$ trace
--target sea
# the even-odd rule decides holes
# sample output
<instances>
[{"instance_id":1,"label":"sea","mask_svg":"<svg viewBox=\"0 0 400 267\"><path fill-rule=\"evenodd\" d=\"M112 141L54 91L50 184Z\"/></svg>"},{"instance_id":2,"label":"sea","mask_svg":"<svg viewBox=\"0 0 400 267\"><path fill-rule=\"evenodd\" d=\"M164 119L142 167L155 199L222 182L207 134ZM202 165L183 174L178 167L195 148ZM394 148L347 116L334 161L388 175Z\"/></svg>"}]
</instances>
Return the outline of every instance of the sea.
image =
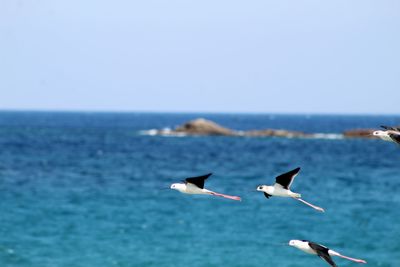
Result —
<instances>
[{"instance_id":1,"label":"sea","mask_svg":"<svg viewBox=\"0 0 400 267\"><path fill-rule=\"evenodd\" d=\"M291 267L321 267L330 265L314 255L310 255L287 245L290 239L308 240L322 244L345 255L366 260L371 267L400 267L400 145L375 139L188 136L161 136L145 134L147 130L173 128L189 120L202 117L237 130L276 128L316 133L335 134L349 129L362 128L379 129L380 125L400 125L400 116L243 114L208 114L72 112L27 112L1 111L0 116L0 267ZM268 199L255 190L258 185L274 183L276 176L297 167L302 169L292 185L292 191L301 193L304 199L325 209L325 213L318 212L292 199L273 197ZM171 183L210 172L214 174L206 181L206 187L217 192L241 196L242 202L210 196L187 195L168 189ZM338 266L346 267L363 265L335 257Z\"/></svg>"}]
</instances>

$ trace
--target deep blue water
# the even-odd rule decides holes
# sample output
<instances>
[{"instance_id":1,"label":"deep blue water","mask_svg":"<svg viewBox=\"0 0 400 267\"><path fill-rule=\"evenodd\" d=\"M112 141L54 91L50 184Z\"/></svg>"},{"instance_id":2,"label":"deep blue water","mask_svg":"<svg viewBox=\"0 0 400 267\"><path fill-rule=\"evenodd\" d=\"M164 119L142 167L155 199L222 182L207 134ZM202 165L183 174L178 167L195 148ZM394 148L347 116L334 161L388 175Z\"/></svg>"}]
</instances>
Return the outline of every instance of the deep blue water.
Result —
<instances>
[{"instance_id":1,"label":"deep blue water","mask_svg":"<svg viewBox=\"0 0 400 267\"><path fill-rule=\"evenodd\" d=\"M368 261L368 266L400 267L400 147L392 143L376 140L353 139L341 140L220 137L164 137L139 135L137 131L154 128L173 127L195 117L205 117L232 128L239 129L281 128L311 132L340 132L345 129L358 128L377 128L380 124L400 125L400 116L322 116L181 114L0 112L0 266L55 267L97 267L120 266L156 267L303 267L328 265L317 257L306 254L294 248L282 245L292 239L307 239L324 244L346 255L362 258ZM272 198L268 200L260 193L252 191L257 185L273 183L274 177L297 166L303 167L291 189L301 193L305 199L325 208L327 213L319 213L291 199ZM242 196L242 202L203 196L185 195L163 188L188 176L207 173L213 172L206 185L216 191ZM355 263L340 259L335 259L339 266L359 266Z\"/></svg>"}]
</instances>

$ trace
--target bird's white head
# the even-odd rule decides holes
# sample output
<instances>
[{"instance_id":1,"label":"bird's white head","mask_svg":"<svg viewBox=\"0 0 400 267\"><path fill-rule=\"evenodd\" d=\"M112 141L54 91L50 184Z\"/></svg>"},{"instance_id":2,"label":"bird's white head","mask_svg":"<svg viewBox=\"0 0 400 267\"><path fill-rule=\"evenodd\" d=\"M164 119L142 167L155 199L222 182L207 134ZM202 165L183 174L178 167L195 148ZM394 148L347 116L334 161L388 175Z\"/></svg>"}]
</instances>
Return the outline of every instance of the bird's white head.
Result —
<instances>
[{"instance_id":1,"label":"bird's white head","mask_svg":"<svg viewBox=\"0 0 400 267\"><path fill-rule=\"evenodd\" d=\"M379 138L384 140L387 141L392 141L391 137L390 137L388 132L386 131L376 130L378 131L374 131L373 134L373 136L379 137Z\"/></svg>"},{"instance_id":2,"label":"bird's white head","mask_svg":"<svg viewBox=\"0 0 400 267\"><path fill-rule=\"evenodd\" d=\"M300 244L305 243L303 241L299 240L290 240L289 243L290 246L298 247Z\"/></svg>"},{"instance_id":3,"label":"bird's white head","mask_svg":"<svg viewBox=\"0 0 400 267\"><path fill-rule=\"evenodd\" d=\"M181 191L185 190L186 185L181 183L175 183L171 185L170 188L174 190Z\"/></svg>"},{"instance_id":4,"label":"bird's white head","mask_svg":"<svg viewBox=\"0 0 400 267\"><path fill-rule=\"evenodd\" d=\"M259 191L263 191L264 187L264 185L260 185L258 186L257 186L256 190Z\"/></svg>"},{"instance_id":5,"label":"bird's white head","mask_svg":"<svg viewBox=\"0 0 400 267\"><path fill-rule=\"evenodd\" d=\"M271 186L264 185L260 185L255 189L258 191L269 193L270 191Z\"/></svg>"},{"instance_id":6,"label":"bird's white head","mask_svg":"<svg viewBox=\"0 0 400 267\"><path fill-rule=\"evenodd\" d=\"M375 131L373 133L374 136L379 136L377 137L383 136L387 136L387 132L379 130Z\"/></svg>"}]
</instances>

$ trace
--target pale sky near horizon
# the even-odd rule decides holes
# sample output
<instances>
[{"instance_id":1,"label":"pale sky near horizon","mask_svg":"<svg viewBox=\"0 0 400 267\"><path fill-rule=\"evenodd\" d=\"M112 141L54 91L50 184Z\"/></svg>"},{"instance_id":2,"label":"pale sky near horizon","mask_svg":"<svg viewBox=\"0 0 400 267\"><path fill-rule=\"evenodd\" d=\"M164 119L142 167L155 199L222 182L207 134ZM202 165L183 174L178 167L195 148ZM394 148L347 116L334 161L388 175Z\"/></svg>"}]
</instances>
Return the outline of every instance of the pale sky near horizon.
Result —
<instances>
[{"instance_id":1,"label":"pale sky near horizon","mask_svg":"<svg viewBox=\"0 0 400 267\"><path fill-rule=\"evenodd\" d=\"M103 1L2 0L0 4L0 110L39 110L217 112L311 113L400 114L400 1L345 0L331 1L293 1L285 0L227 1L184 1L131 1L127 0Z\"/></svg>"}]
</instances>

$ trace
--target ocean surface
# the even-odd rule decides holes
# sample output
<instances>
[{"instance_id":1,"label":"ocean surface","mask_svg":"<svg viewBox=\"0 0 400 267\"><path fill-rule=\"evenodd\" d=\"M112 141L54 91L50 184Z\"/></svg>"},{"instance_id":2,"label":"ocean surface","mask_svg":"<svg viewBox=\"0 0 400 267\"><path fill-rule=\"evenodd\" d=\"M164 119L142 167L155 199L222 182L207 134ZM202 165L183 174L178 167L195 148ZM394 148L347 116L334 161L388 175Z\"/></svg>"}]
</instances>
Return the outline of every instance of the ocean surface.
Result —
<instances>
[{"instance_id":1,"label":"ocean surface","mask_svg":"<svg viewBox=\"0 0 400 267\"><path fill-rule=\"evenodd\" d=\"M297 139L275 138L208 137L167 137L141 135L140 130L172 128L188 120L203 117L237 130L275 128L325 133L339 133L345 129L362 128L377 128L381 125L400 125L400 116L356 116L200 114L0 112L0 267L130 267L308 267L329 266L323 260L286 245L290 239L306 239L323 244L346 255L367 260L369 267L400 267L400 146L380 140L354 139ZM303 168L292 186L293 191L301 193L306 200L326 209L326 213L320 213L292 199L276 198L266 199L262 193L253 191L257 185L274 183L275 176L299 166ZM189 176L200 175L213 172L206 184L207 188L220 192L242 196L242 202L214 197L185 195L164 188ZM339 258L334 258L339 267L362 265Z\"/></svg>"}]
</instances>

